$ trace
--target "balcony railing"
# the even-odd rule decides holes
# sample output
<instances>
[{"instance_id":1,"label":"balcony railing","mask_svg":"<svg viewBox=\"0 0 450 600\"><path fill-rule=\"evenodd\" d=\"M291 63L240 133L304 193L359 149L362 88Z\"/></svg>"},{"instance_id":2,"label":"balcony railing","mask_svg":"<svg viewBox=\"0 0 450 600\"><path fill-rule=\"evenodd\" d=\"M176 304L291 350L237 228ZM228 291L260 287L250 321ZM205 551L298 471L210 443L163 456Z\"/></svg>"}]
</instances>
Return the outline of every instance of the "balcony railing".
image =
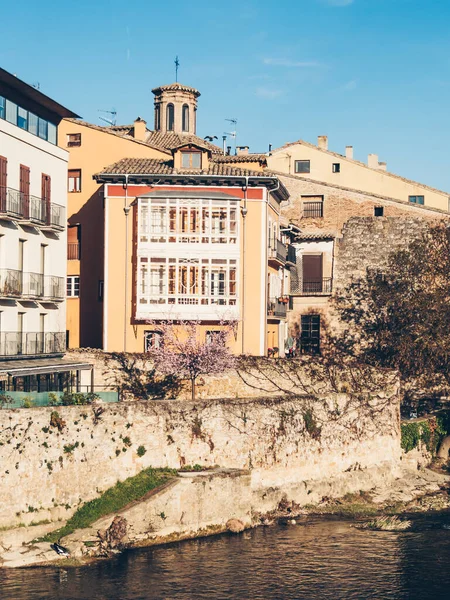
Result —
<instances>
[{"instance_id":1,"label":"balcony railing","mask_svg":"<svg viewBox=\"0 0 450 600\"><path fill-rule=\"evenodd\" d=\"M0 297L5 298L22 298L43 300L60 301L64 300L65 288L64 277L50 276L46 276L42 274L9 269L0 269Z\"/></svg>"},{"instance_id":2,"label":"balcony railing","mask_svg":"<svg viewBox=\"0 0 450 600\"><path fill-rule=\"evenodd\" d=\"M300 287L299 294L305 296L328 295L332 294L332 278L325 278L312 281L308 281L304 280L300 283Z\"/></svg>"},{"instance_id":3,"label":"balcony railing","mask_svg":"<svg viewBox=\"0 0 450 600\"><path fill-rule=\"evenodd\" d=\"M291 264L292 265L296 265L296 249L293 245L289 244L287 246L287 262Z\"/></svg>"},{"instance_id":4,"label":"balcony railing","mask_svg":"<svg viewBox=\"0 0 450 600\"><path fill-rule=\"evenodd\" d=\"M286 262L287 256L287 251L288 253L287 247L284 243L277 239L275 240L273 239L269 241L269 260L271 259L283 264L287 263Z\"/></svg>"},{"instance_id":5,"label":"balcony railing","mask_svg":"<svg viewBox=\"0 0 450 600\"><path fill-rule=\"evenodd\" d=\"M286 317L287 313L287 303L283 303L276 299L270 299L268 303L268 309L267 313L269 317L270 316L282 318Z\"/></svg>"},{"instance_id":6,"label":"balcony railing","mask_svg":"<svg viewBox=\"0 0 450 600\"><path fill-rule=\"evenodd\" d=\"M0 335L0 356L4 357L8 356L60 354L65 352L65 332L49 332L45 333L39 332L2 332Z\"/></svg>"},{"instance_id":7,"label":"balcony railing","mask_svg":"<svg viewBox=\"0 0 450 600\"><path fill-rule=\"evenodd\" d=\"M72 242L68 243L68 260L79 260L80 258L80 244L77 242L73 243Z\"/></svg>"},{"instance_id":8,"label":"balcony railing","mask_svg":"<svg viewBox=\"0 0 450 600\"><path fill-rule=\"evenodd\" d=\"M65 229L65 208L60 205L52 203L48 205L44 199L31 195L26 195L19 191L8 187L0 187L0 217L29 222L43 227L45 226L52 229L61 230Z\"/></svg>"}]
</instances>

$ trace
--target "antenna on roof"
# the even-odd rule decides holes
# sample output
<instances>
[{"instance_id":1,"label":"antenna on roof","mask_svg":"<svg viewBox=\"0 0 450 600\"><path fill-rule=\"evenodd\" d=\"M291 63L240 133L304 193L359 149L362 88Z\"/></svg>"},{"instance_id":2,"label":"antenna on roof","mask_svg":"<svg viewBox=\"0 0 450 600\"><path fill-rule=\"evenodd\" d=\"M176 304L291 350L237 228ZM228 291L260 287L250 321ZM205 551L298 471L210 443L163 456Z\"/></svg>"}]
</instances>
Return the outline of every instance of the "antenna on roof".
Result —
<instances>
[{"instance_id":1,"label":"antenna on roof","mask_svg":"<svg viewBox=\"0 0 450 600\"><path fill-rule=\"evenodd\" d=\"M236 154L236 144L237 130L236 132L237 126L237 118L231 118L227 119L224 119L229 122L233 125L233 131L229 132L223 132L227 135L230 135L234 140L234 146L235 156Z\"/></svg>"},{"instance_id":2,"label":"antenna on roof","mask_svg":"<svg viewBox=\"0 0 450 600\"><path fill-rule=\"evenodd\" d=\"M178 71L180 63L179 60L178 55L177 55L174 62L175 66L175 71L176 77L175 81L178 82Z\"/></svg>"},{"instance_id":3,"label":"antenna on roof","mask_svg":"<svg viewBox=\"0 0 450 600\"><path fill-rule=\"evenodd\" d=\"M109 118L100 116L99 119L105 122L111 126L115 126L117 123L116 116L117 118L117 112L114 107L112 110L106 110L98 109L98 112L102 112L111 115L111 117Z\"/></svg>"},{"instance_id":4,"label":"antenna on roof","mask_svg":"<svg viewBox=\"0 0 450 600\"><path fill-rule=\"evenodd\" d=\"M40 88L40 83L38 82L36 82L32 84L32 87L38 90L39 92Z\"/></svg>"}]
</instances>

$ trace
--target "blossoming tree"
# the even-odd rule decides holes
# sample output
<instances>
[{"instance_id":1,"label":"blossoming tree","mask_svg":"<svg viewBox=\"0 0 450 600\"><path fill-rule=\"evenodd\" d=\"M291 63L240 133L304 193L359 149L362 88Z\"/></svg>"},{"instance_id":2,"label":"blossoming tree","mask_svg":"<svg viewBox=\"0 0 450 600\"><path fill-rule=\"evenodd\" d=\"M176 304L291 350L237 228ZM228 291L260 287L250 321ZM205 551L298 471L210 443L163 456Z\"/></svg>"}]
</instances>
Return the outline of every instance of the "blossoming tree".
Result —
<instances>
[{"instance_id":1,"label":"blossoming tree","mask_svg":"<svg viewBox=\"0 0 450 600\"><path fill-rule=\"evenodd\" d=\"M235 358L227 346L227 342L234 330L235 326L233 322L222 322L219 329L209 332L206 341L200 338L199 325L198 321L185 321L179 322L166 321L153 323L155 330L161 334L161 343L149 349L149 353L154 363L155 369L165 375L170 375L190 380L192 400L195 400L196 390L196 380L201 375L218 374L235 366Z\"/></svg>"}]
</instances>

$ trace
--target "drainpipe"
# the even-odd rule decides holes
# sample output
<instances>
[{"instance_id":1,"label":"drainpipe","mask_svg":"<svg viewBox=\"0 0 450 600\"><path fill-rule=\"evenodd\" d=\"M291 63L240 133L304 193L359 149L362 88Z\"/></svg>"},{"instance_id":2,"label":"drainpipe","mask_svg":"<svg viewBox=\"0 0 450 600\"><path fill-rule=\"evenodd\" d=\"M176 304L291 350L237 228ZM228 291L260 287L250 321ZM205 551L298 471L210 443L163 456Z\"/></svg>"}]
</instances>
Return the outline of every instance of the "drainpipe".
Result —
<instances>
[{"instance_id":1,"label":"drainpipe","mask_svg":"<svg viewBox=\"0 0 450 600\"><path fill-rule=\"evenodd\" d=\"M125 177L125 191L124 206L123 210L125 215L125 295L124 318L123 347L125 353L127 350L127 318L128 310L127 312L128 302L128 236L128 218L130 211L130 207L128 204L128 173Z\"/></svg>"},{"instance_id":2,"label":"drainpipe","mask_svg":"<svg viewBox=\"0 0 450 600\"><path fill-rule=\"evenodd\" d=\"M249 178L248 176L245 176L245 184L242 188L244 192L244 205L241 209L241 212L243 220L243 238L242 261L242 340L241 353L244 354L245 340L244 342L245 332L245 258L246 236L246 216L248 212L247 203L247 194Z\"/></svg>"}]
</instances>

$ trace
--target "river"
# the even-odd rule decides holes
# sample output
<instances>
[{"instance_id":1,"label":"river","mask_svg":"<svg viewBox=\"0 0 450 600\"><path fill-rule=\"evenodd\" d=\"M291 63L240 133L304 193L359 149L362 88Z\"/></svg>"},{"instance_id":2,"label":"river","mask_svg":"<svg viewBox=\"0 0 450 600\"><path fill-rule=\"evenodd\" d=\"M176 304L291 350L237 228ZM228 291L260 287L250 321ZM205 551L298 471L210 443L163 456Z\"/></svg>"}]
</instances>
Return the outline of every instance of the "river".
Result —
<instances>
[{"instance_id":1,"label":"river","mask_svg":"<svg viewBox=\"0 0 450 600\"><path fill-rule=\"evenodd\" d=\"M326 518L300 518L297 525L260 528L237 535L227 535L184 542L158 548L131 550L115 559L80 568L38 568L18 570L0 570L0 600L192 600L268 600L409 599L450 599L450 514L438 517L423 516L415 517L413 530L402 532L374 532L355 529L351 521Z\"/></svg>"}]
</instances>

